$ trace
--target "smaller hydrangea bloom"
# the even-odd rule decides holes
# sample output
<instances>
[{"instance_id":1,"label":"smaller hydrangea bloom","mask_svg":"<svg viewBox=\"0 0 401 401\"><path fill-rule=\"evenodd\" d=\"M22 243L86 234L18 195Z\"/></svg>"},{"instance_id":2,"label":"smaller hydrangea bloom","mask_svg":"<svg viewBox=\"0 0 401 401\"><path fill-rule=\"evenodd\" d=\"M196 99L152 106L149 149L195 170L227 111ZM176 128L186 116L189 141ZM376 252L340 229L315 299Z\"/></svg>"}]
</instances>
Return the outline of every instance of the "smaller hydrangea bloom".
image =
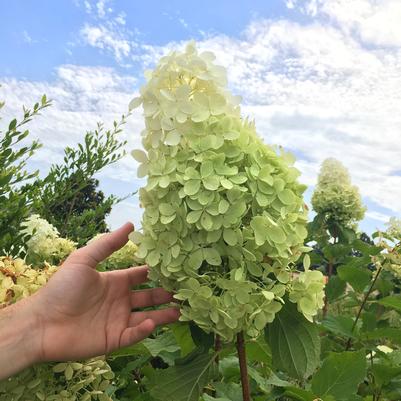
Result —
<instances>
[{"instance_id":1,"label":"smaller hydrangea bloom","mask_svg":"<svg viewBox=\"0 0 401 401\"><path fill-rule=\"evenodd\" d=\"M329 220L333 221L345 226L352 227L359 221L363 219L366 209L363 205L359 191L357 187L351 184L351 180L347 170L337 159L329 158L322 163L317 185L312 197L312 205L316 213L323 215Z\"/></svg>"}]
</instances>

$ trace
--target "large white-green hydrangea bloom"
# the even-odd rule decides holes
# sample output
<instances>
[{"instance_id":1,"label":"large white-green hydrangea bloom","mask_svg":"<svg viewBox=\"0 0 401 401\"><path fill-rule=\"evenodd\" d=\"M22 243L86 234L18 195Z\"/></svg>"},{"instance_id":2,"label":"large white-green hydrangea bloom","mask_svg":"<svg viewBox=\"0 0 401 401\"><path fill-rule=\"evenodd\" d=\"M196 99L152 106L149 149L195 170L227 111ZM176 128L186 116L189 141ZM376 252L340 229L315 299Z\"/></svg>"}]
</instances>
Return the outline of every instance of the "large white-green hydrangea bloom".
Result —
<instances>
[{"instance_id":1,"label":"large white-green hydrangea bloom","mask_svg":"<svg viewBox=\"0 0 401 401\"><path fill-rule=\"evenodd\" d=\"M147 74L147 81L140 91L140 96L131 102L130 107L143 106L146 128L142 133L142 143L145 150L134 150L133 155L140 164L138 172L139 177L148 176L147 185L140 190L140 200L144 209L142 233L137 232L131 237L139 245L137 256L143 258L151 268L150 277L159 281L166 289L174 291L176 299L181 301L181 320L194 322L206 331L213 331L230 341L236 333L245 330L249 336L257 336L267 323L272 322L287 295L309 319L317 313L321 297L315 297L316 302L307 302L301 293L307 291L315 277L293 278L290 267L306 249L303 244L307 234L306 226L307 216L302 197L305 187L297 182L299 173L293 166L293 157L264 144L256 132L254 123L240 117L239 98L228 92L225 68L214 64L214 56L211 52L198 53L194 45L190 43L184 52L174 52L161 59L155 70Z\"/></svg>"},{"instance_id":2,"label":"large white-green hydrangea bloom","mask_svg":"<svg viewBox=\"0 0 401 401\"><path fill-rule=\"evenodd\" d=\"M106 390L110 387L114 374L103 356L84 361L76 362L51 363L37 364L10 378L0 382L0 401L112 401ZM13 259L9 257L0 257L0 308L4 308L17 301L33 294L48 281L53 273L57 271L57 267L46 264L43 269L34 269L21 259Z\"/></svg>"},{"instance_id":3,"label":"large white-green hydrangea bloom","mask_svg":"<svg viewBox=\"0 0 401 401\"><path fill-rule=\"evenodd\" d=\"M351 184L351 180L347 169L337 160L333 158L328 158L322 164L316 187L312 197L312 204L313 208L317 213L325 216L327 220L335 222L345 226L352 227L359 221L363 219L366 209L363 205L359 191L357 187Z\"/></svg>"},{"instance_id":4,"label":"large white-green hydrangea bloom","mask_svg":"<svg viewBox=\"0 0 401 401\"><path fill-rule=\"evenodd\" d=\"M22 232L32 237L26 242L27 250L27 256L30 262L38 263L46 261L50 263L58 263L67 257L71 252L75 250L76 244L71 240L60 237L57 229L43 218L36 214L32 215L22 224L23 228Z\"/></svg>"}]
</instances>

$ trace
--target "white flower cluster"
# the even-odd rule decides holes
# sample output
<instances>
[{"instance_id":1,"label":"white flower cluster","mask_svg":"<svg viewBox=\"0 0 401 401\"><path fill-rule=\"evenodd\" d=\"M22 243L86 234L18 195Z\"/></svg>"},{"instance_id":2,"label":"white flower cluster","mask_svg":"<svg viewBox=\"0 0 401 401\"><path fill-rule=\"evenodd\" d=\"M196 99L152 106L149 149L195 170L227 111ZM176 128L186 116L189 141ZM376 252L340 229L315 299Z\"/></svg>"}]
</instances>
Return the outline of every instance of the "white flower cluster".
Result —
<instances>
[{"instance_id":1,"label":"white flower cluster","mask_svg":"<svg viewBox=\"0 0 401 401\"><path fill-rule=\"evenodd\" d=\"M319 271L315 270L308 270L299 273L299 274L292 282L292 287L289 293L289 300L292 302L297 303L297 308L309 321L313 322L313 317L317 314L318 310L322 309L324 305L324 299L325 295L324 288L325 286L323 274Z\"/></svg>"},{"instance_id":2,"label":"white flower cluster","mask_svg":"<svg viewBox=\"0 0 401 401\"><path fill-rule=\"evenodd\" d=\"M30 262L41 262L46 261L50 263L58 263L67 257L71 252L75 250L76 244L71 240L60 237L57 229L38 215L34 214L27 219L23 224L22 234L23 233L32 237L26 242L27 250L27 257Z\"/></svg>"},{"instance_id":3,"label":"white flower cluster","mask_svg":"<svg viewBox=\"0 0 401 401\"><path fill-rule=\"evenodd\" d=\"M317 185L312 197L312 205L314 210L319 214L324 215L327 219L343 225L352 227L359 221L363 219L366 209L363 205L359 191L357 187L352 185L348 171L340 162L330 157L323 162L318 179Z\"/></svg>"}]
</instances>

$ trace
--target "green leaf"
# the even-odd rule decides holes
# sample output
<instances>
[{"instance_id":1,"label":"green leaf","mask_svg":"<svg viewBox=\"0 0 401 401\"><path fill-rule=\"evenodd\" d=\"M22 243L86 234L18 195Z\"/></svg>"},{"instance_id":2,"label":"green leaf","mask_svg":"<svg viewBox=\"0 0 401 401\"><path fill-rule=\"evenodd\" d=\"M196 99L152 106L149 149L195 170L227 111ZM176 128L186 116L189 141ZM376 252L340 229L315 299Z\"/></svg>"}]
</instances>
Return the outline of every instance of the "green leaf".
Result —
<instances>
[{"instance_id":1,"label":"green leaf","mask_svg":"<svg viewBox=\"0 0 401 401\"><path fill-rule=\"evenodd\" d=\"M180 323L175 323L170 326L175 338L181 349L181 356L183 357L187 355L194 350L196 346L192 339L189 324L186 322L178 322Z\"/></svg>"},{"instance_id":2,"label":"green leaf","mask_svg":"<svg viewBox=\"0 0 401 401\"><path fill-rule=\"evenodd\" d=\"M401 344L401 330L397 328L387 327L383 328L379 328L369 332L363 333L363 336L361 335L362 338L365 338L369 340L375 340L377 339L381 340L384 338L386 338L393 341L398 344Z\"/></svg>"},{"instance_id":3,"label":"green leaf","mask_svg":"<svg viewBox=\"0 0 401 401\"><path fill-rule=\"evenodd\" d=\"M207 383L209 376L209 368L215 357L204 353L191 358L185 363L165 369L155 371L156 373L152 378L153 385L150 392L155 399L163 401L198 401L204 387Z\"/></svg>"},{"instance_id":4,"label":"green leaf","mask_svg":"<svg viewBox=\"0 0 401 401\"><path fill-rule=\"evenodd\" d=\"M295 387L291 386L293 387L286 387L284 392L281 396L289 397L293 400L300 401L314 401L317 399L316 398L313 393L309 392L311 391L304 390L300 388Z\"/></svg>"},{"instance_id":5,"label":"green leaf","mask_svg":"<svg viewBox=\"0 0 401 401\"><path fill-rule=\"evenodd\" d=\"M326 329L337 335L343 336L349 338L356 338L352 332L352 328L354 321L351 317L347 316L338 316L328 315L322 322L322 326Z\"/></svg>"},{"instance_id":6,"label":"green leaf","mask_svg":"<svg viewBox=\"0 0 401 401\"><path fill-rule=\"evenodd\" d=\"M344 281L348 282L354 289L354 290L358 292L362 292L371 281L371 277L372 273L369 270L355 267L346 265L342 265L337 270L338 276Z\"/></svg>"},{"instance_id":7,"label":"green leaf","mask_svg":"<svg viewBox=\"0 0 401 401\"><path fill-rule=\"evenodd\" d=\"M344 294L346 287L346 282L342 280L336 275L332 276L331 276L328 282L325 287L325 291L328 302L330 303L334 301Z\"/></svg>"},{"instance_id":8,"label":"green leaf","mask_svg":"<svg viewBox=\"0 0 401 401\"><path fill-rule=\"evenodd\" d=\"M401 297L399 296L388 296L383 298L378 301L377 302L381 305L385 306L387 308L393 309L401 313Z\"/></svg>"},{"instance_id":9,"label":"green leaf","mask_svg":"<svg viewBox=\"0 0 401 401\"><path fill-rule=\"evenodd\" d=\"M127 347L122 348L116 351L115 351L108 355L108 358L113 359L119 358L122 357L134 356L149 355L149 353L146 347L141 343L137 343L137 344Z\"/></svg>"},{"instance_id":10,"label":"green leaf","mask_svg":"<svg viewBox=\"0 0 401 401\"><path fill-rule=\"evenodd\" d=\"M288 373L290 376L299 379L303 379L311 375L318 366L320 357L320 339L318 330L316 325L307 321L302 314L298 312L295 305L291 303L286 303L282 309L278 312L274 321L266 327L265 332L267 342L272 350L273 366Z\"/></svg>"},{"instance_id":11,"label":"green leaf","mask_svg":"<svg viewBox=\"0 0 401 401\"><path fill-rule=\"evenodd\" d=\"M213 333L207 333L195 324L192 322L190 322L189 325L190 332L192 339L196 346L204 349L208 349L213 347L215 342L214 335Z\"/></svg>"},{"instance_id":12,"label":"green leaf","mask_svg":"<svg viewBox=\"0 0 401 401\"><path fill-rule=\"evenodd\" d=\"M312 380L312 389L315 394L321 397L328 395L332 395L337 401L348 400L351 395L356 393L359 384L364 380L366 373L366 359L365 352L363 349L356 352L350 352L332 353L324 360L321 368L314 376Z\"/></svg>"},{"instance_id":13,"label":"green leaf","mask_svg":"<svg viewBox=\"0 0 401 401\"><path fill-rule=\"evenodd\" d=\"M401 375L401 367L397 367L378 363L380 364L375 363L372 368L371 367L374 376L376 385L380 387L389 383L393 379L398 376Z\"/></svg>"},{"instance_id":14,"label":"green leaf","mask_svg":"<svg viewBox=\"0 0 401 401\"><path fill-rule=\"evenodd\" d=\"M247 357L249 361L254 362L260 362L265 364L270 365L272 358L271 351L263 336L261 336L255 340L246 343L246 347Z\"/></svg>"},{"instance_id":15,"label":"green leaf","mask_svg":"<svg viewBox=\"0 0 401 401\"><path fill-rule=\"evenodd\" d=\"M205 392L202 396L203 401L231 401L230 399L223 397L225 398L220 397L216 398L212 397L206 393Z\"/></svg>"},{"instance_id":16,"label":"green leaf","mask_svg":"<svg viewBox=\"0 0 401 401\"><path fill-rule=\"evenodd\" d=\"M174 335L171 331L167 331L153 339L147 338L141 342L154 358L155 357L159 356L167 363L171 365L180 355L180 347L177 342Z\"/></svg>"}]
</instances>

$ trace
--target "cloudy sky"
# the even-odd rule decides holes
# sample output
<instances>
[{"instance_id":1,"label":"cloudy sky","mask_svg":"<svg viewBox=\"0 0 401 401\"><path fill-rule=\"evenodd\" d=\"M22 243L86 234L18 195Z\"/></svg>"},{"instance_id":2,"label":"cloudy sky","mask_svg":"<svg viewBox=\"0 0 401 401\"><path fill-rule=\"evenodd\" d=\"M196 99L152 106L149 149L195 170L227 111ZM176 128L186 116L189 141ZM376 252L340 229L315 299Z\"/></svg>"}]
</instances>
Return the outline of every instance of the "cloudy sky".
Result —
<instances>
[{"instance_id":1,"label":"cloudy sky","mask_svg":"<svg viewBox=\"0 0 401 401\"><path fill-rule=\"evenodd\" d=\"M140 1L84 0L41 0L37 1L17 0L0 2L0 100L6 100L0 125L21 112L21 104L32 105L45 92L54 105L31 125L32 138L39 138L44 145L30 164L45 174L51 163L59 161L64 147L82 139L86 131L94 128L97 121L102 121L108 126L123 113L143 82L143 71L152 67L161 55L175 48L181 48L188 40L195 39L200 48L215 51L219 63L227 67L231 90L243 98L243 114L255 118L258 131L268 143L281 145L296 155L303 182L309 185L306 200L310 199L320 164L326 157L336 157L349 169L353 181L359 188L369 211L360 227L369 232L380 226L391 216L401 216L401 0L205 0L201 1L155 0ZM106 193L122 195L135 190L144 183L136 178L136 163L129 156L100 174L101 186ZM114 209L109 219L112 228L129 219L139 225L141 213L136 197L125 201ZM128 140L129 148L140 147L140 134L143 124L139 109L131 116L122 136Z\"/></svg>"}]
</instances>

